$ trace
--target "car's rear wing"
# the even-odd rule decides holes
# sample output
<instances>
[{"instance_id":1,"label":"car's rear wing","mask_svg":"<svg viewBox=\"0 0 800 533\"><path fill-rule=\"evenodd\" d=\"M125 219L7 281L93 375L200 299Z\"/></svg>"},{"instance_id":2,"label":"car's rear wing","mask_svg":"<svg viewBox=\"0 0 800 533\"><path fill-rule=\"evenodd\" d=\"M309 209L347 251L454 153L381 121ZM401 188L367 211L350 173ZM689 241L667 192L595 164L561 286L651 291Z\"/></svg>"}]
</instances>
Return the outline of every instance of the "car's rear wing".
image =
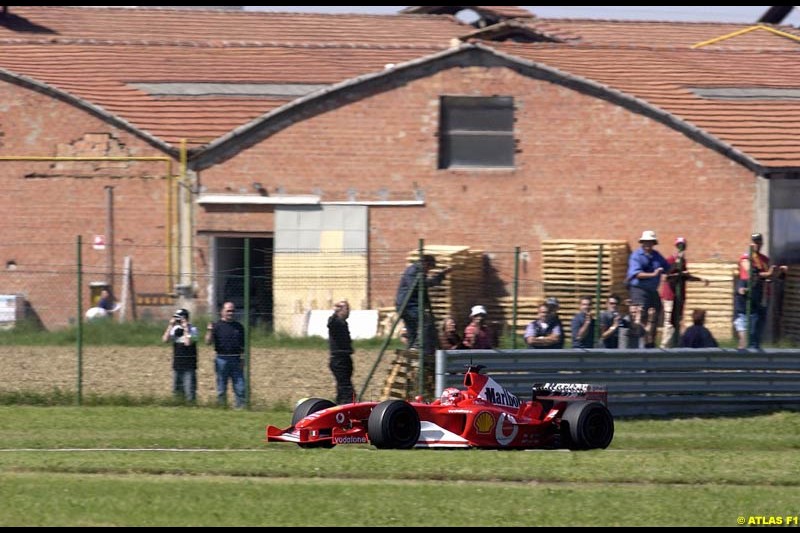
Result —
<instances>
[{"instance_id":1,"label":"car's rear wing","mask_svg":"<svg viewBox=\"0 0 800 533\"><path fill-rule=\"evenodd\" d=\"M606 385L578 383L539 383L532 386L532 396L533 400L546 398L551 399L572 400L581 399L599 401L607 405L607 397L608 393Z\"/></svg>"}]
</instances>

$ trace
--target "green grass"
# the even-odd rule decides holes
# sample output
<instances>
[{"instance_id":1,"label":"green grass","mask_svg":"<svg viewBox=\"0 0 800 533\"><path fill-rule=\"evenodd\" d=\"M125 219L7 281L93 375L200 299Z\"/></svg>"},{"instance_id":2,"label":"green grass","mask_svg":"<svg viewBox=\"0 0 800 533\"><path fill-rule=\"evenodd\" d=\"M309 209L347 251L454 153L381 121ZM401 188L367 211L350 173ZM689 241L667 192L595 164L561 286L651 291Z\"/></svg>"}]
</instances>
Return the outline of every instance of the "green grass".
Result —
<instances>
[{"instance_id":1,"label":"green grass","mask_svg":"<svg viewBox=\"0 0 800 533\"><path fill-rule=\"evenodd\" d=\"M0 525L54 526L71 525L316 525L320 526L461 525L529 526L534 525L735 525L738 517L800 515L800 413L784 413L742 418L618 421L616 437L609 449L588 452L451 450L380 451L366 445L340 446L330 450L300 448L289 443L264 443L264 424L288 425L290 410L246 411L177 407L25 407L0 407Z\"/></svg>"}]
</instances>

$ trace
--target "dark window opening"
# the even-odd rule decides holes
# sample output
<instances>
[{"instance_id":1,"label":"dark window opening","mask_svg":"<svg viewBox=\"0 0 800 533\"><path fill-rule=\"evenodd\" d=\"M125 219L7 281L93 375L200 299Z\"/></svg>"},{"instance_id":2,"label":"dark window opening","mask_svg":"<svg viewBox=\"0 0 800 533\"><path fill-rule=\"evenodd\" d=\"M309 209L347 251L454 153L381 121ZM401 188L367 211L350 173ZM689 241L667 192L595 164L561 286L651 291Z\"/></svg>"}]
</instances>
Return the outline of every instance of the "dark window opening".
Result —
<instances>
[{"instance_id":1,"label":"dark window opening","mask_svg":"<svg viewBox=\"0 0 800 533\"><path fill-rule=\"evenodd\" d=\"M514 137L514 106L512 97L442 97L440 105L440 139L439 168L475 167L504 168L514 167L515 142Z\"/></svg>"}]
</instances>

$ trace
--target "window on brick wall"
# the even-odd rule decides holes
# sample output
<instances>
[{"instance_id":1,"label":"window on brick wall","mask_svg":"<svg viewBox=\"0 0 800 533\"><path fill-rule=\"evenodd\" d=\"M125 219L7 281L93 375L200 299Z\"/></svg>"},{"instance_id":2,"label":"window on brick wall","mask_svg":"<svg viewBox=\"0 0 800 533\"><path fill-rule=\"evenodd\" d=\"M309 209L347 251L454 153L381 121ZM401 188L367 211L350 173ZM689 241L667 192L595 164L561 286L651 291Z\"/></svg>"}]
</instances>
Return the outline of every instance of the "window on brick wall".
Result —
<instances>
[{"instance_id":1,"label":"window on brick wall","mask_svg":"<svg viewBox=\"0 0 800 533\"><path fill-rule=\"evenodd\" d=\"M514 166L515 145L513 128L514 122L514 112L513 97L477 97L443 96L440 102L440 132L439 169L484 167L491 168L508 168Z\"/></svg>"}]
</instances>

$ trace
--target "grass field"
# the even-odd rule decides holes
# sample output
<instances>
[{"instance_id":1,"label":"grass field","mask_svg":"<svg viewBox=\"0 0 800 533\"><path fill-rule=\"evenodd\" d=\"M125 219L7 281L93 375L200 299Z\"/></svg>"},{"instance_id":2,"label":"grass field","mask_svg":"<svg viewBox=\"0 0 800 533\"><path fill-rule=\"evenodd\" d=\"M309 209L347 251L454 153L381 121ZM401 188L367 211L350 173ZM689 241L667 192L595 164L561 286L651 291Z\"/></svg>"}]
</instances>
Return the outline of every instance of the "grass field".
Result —
<instances>
[{"instance_id":1,"label":"grass field","mask_svg":"<svg viewBox=\"0 0 800 533\"><path fill-rule=\"evenodd\" d=\"M742 418L618 421L615 440L607 450L586 452L451 450L379 451L367 445L340 446L331 450L301 449L291 444L263 442L264 424L288 425L290 411L240 411L177 407L8 407L0 407L0 526L388 526L463 526L628 525L735 526L738 520L792 519L800 514L800 413L784 413Z\"/></svg>"}]
</instances>

